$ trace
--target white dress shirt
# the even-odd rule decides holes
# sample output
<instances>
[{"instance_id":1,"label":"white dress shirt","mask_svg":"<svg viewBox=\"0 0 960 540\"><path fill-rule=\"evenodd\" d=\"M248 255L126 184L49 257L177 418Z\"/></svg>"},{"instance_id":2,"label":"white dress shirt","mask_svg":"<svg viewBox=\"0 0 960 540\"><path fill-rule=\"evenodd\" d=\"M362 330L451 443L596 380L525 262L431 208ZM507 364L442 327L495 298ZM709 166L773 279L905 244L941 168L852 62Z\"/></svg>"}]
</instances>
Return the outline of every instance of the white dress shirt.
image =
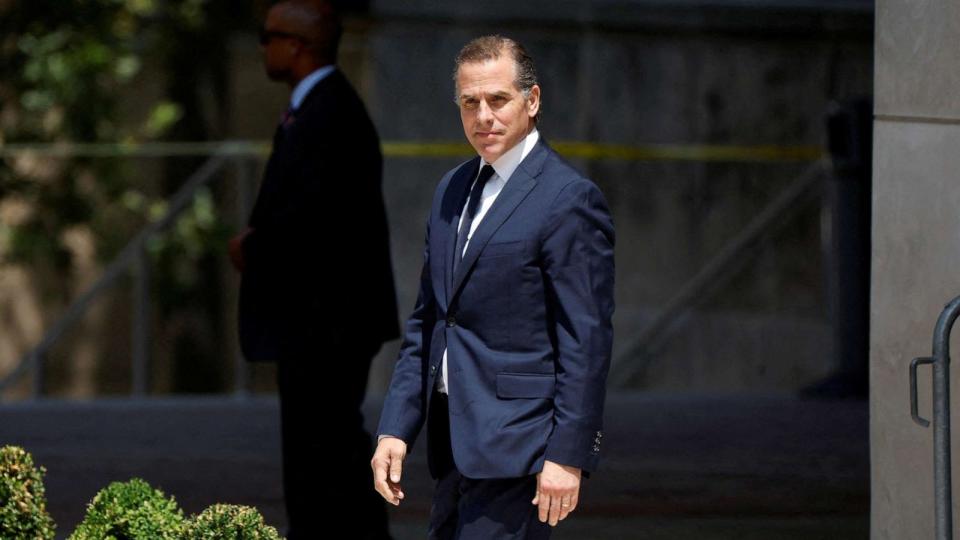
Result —
<instances>
[{"instance_id":1,"label":"white dress shirt","mask_svg":"<svg viewBox=\"0 0 960 540\"><path fill-rule=\"evenodd\" d=\"M291 94L290 105L291 110L297 110L315 85L330 74L335 70L335 65L330 64L317 69L312 72L299 82L294 88Z\"/></svg>"},{"instance_id":2,"label":"white dress shirt","mask_svg":"<svg viewBox=\"0 0 960 540\"><path fill-rule=\"evenodd\" d=\"M481 201L471 225L464 248L464 254L469 245L470 238L483 218L494 202L518 166L533 148L539 139L538 131L534 128L523 140L505 153L492 164L494 173L484 187L481 197ZM448 394L447 375L447 352L445 348L442 361L441 376L436 379L436 389L443 394ZM392 434L379 434L378 442L385 438L397 438ZM481 165L478 169L478 177L479 171L486 162L481 159ZM458 230L462 224L464 217L462 212ZM469 204L469 197L464 206L465 209Z\"/></svg>"},{"instance_id":3,"label":"white dress shirt","mask_svg":"<svg viewBox=\"0 0 960 540\"><path fill-rule=\"evenodd\" d=\"M534 128L522 141L506 152L492 164L494 173L484 186L481 196L480 204L467 235L464 251L461 256L465 254L472 236L479 224L498 196L518 166L533 148L538 141L539 137L538 131ZM445 348L442 362L441 376L437 378L437 390L447 395L448 389L447 351ZM465 212L462 212L458 229L462 226ZM469 197L464 207L469 207ZM482 161L480 169L486 163Z\"/></svg>"}]
</instances>

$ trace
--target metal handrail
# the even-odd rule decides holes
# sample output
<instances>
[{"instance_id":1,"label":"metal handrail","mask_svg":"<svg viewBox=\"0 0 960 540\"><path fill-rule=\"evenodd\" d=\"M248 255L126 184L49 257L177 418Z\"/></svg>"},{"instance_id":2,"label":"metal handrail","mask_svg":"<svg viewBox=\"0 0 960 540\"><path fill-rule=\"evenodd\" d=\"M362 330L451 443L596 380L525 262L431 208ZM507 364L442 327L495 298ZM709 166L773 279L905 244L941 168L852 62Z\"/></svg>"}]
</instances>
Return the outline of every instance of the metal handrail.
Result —
<instances>
[{"instance_id":1,"label":"metal handrail","mask_svg":"<svg viewBox=\"0 0 960 540\"><path fill-rule=\"evenodd\" d=\"M770 231L772 225L818 187L823 174L828 170L829 160L817 160L802 173L769 204L739 233L722 248L719 253L704 265L697 274L684 284L676 294L667 302L665 307L614 360L611 367L610 379L619 387L626 387L631 379L648 367L653 358L656 345L665 341L681 317L698 301L702 300L705 290L716 286L717 278L733 264L742 259L742 254Z\"/></svg>"},{"instance_id":2,"label":"metal handrail","mask_svg":"<svg viewBox=\"0 0 960 540\"><path fill-rule=\"evenodd\" d=\"M917 400L917 369L920 365L933 364L933 427L934 449L935 517L935 539L940 540L951 540L953 535L952 520L952 487L949 364L950 364L949 345L950 335L954 324L960 313L960 297L957 297L946 306L938 319L933 336L933 357L915 358L910 365L910 397L911 415L915 423L923 427L929 427L931 422L919 416Z\"/></svg>"},{"instance_id":3,"label":"metal handrail","mask_svg":"<svg viewBox=\"0 0 960 540\"><path fill-rule=\"evenodd\" d=\"M133 268L137 269L136 306L134 316L133 395L143 395L147 393L147 367L146 344L149 340L147 320L149 316L149 276L145 248L148 240L171 225L176 218L187 208L199 189L209 184L230 158L258 156L257 149L245 144L227 143L212 151L212 156L190 176L171 198L166 212L161 218L142 229L107 267L99 278L78 298L70 304L66 311L44 335L39 344L24 356L16 367L0 381L0 394L17 382L29 371L34 371L32 395L35 399L44 393L43 369L47 353L66 331L74 325L100 295Z\"/></svg>"},{"instance_id":4,"label":"metal handrail","mask_svg":"<svg viewBox=\"0 0 960 540\"><path fill-rule=\"evenodd\" d=\"M99 295L129 271L133 271L136 277L133 333L133 395L144 395L147 391L147 353L149 306L149 267L146 263L145 245L149 238L166 228L189 204L199 189L209 183L228 159L239 160L263 157L270 149L265 142L230 141L226 142L119 143L0 143L0 157L35 155L58 157L138 157L211 156L174 195L164 216L140 232L107 267L99 279L77 299L45 334L39 344L22 358L18 365L0 381L0 395L31 370L35 373L32 394L36 398L44 393L43 363L48 352L64 333L75 324ZM554 145L564 155L575 158L656 161L799 162L816 159L811 170L822 170L822 152L818 147L794 146L650 145L633 146L561 141ZM646 350L649 341L667 330L705 280L724 265L713 260L668 304L667 308L643 333L631 351ZM443 157L467 155L471 151L465 143L384 141L383 150L386 157ZM241 394L246 384L246 365L238 358L236 391ZM798 191L795 185L787 189L787 205L810 186L805 183ZM242 207L238 219L243 220L250 201L245 189L241 189ZM642 360L626 367L634 372L646 365ZM627 362L616 362L613 367L621 372ZM770 211L769 207L757 218L762 222ZM244 167L239 167L239 176L246 176L249 171ZM746 229L752 230L758 227L756 221ZM776 202L770 207L783 205Z\"/></svg>"},{"instance_id":5,"label":"metal handrail","mask_svg":"<svg viewBox=\"0 0 960 540\"><path fill-rule=\"evenodd\" d=\"M0 158L7 158L23 156L32 156L50 158L74 158L78 157L95 158L135 157L142 158L195 157L230 156L240 157L257 156L266 156L269 152L271 144L267 141L257 141L236 140L232 141L202 141L190 142L182 141L160 142L102 142L90 143L76 142L20 143L14 142L0 143Z\"/></svg>"}]
</instances>

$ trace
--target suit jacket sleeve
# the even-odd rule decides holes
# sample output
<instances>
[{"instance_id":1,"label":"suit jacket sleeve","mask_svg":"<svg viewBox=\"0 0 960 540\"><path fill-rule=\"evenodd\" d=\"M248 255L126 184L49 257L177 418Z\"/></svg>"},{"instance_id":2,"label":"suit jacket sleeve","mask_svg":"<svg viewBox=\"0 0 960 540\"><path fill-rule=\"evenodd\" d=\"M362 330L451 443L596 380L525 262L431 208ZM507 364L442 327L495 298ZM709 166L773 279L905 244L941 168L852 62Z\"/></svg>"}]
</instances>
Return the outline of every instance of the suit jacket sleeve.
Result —
<instances>
[{"instance_id":1,"label":"suit jacket sleeve","mask_svg":"<svg viewBox=\"0 0 960 540\"><path fill-rule=\"evenodd\" d=\"M557 348L557 388L555 398L555 428L547 444L545 458L556 463L577 467L589 473L598 465L603 411L612 345L612 315L614 307L614 232L612 220L603 196L593 183L581 179L568 184L558 195L548 220L542 243L542 255L549 315L553 325Z\"/></svg>"},{"instance_id":2,"label":"suit jacket sleeve","mask_svg":"<svg viewBox=\"0 0 960 540\"><path fill-rule=\"evenodd\" d=\"M405 326L403 339L387 395L385 399L376 436L389 435L402 439L408 446L412 446L425 420L427 405L427 400L425 384L431 338L436 318L436 306L431 282L430 265L430 248L429 244L430 226L428 221L418 297L414 309Z\"/></svg>"}]
</instances>

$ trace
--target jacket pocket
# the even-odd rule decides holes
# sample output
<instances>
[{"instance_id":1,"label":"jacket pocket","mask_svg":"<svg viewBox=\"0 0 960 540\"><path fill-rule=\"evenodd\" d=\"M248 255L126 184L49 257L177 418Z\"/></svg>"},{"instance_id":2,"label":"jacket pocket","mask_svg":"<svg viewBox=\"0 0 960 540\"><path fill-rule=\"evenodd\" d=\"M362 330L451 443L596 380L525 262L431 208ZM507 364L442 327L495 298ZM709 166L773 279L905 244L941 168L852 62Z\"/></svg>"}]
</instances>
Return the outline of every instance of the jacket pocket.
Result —
<instances>
[{"instance_id":1,"label":"jacket pocket","mask_svg":"<svg viewBox=\"0 0 960 540\"><path fill-rule=\"evenodd\" d=\"M523 250L526 246L526 242L521 240L522 241L513 241L496 243L492 242L485 245L480 253L480 257L496 257L515 254Z\"/></svg>"},{"instance_id":2,"label":"jacket pocket","mask_svg":"<svg viewBox=\"0 0 960 540\"><path fill-rule=\"evenodd\" d=\"M512 373L502 372L497 374L497 396L501 398L553 398L555 394L556 379L553 374L519 373Z\"/></svg>"}]
</instances>

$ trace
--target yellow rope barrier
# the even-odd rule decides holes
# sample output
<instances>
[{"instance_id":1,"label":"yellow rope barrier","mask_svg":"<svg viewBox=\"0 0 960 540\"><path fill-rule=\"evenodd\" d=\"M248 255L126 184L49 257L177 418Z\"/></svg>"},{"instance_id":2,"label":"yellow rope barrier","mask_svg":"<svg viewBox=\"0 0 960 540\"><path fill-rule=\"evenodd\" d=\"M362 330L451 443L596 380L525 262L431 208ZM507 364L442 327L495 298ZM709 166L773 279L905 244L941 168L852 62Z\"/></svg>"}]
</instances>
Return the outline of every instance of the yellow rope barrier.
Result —
<instances>
[{"instance_id":1,"label":"yellow rope barrier","mask_svg":"<svg viewBox=\"0 0 960 540\"><path fill-rule=\"evenodd\" d=\"M566 141L551 143L559 153L567 157L594 160L645 161L734 162L763 163L816 161L825 154L818 146L785 146L763 145L748 146L720 145L629 145ZM264 141L227 141L221 142L88 143L58 143L36 144L22 143L0 144L0 156L5 158L26 156L62 158L77 157L157 157L227 155L262 157L269 153L270 145ZM468 144L455 142L415 142L383 141L382 146L384 156L390 158L466 158L476 154Z\"/></svg>"}]
</instances>

